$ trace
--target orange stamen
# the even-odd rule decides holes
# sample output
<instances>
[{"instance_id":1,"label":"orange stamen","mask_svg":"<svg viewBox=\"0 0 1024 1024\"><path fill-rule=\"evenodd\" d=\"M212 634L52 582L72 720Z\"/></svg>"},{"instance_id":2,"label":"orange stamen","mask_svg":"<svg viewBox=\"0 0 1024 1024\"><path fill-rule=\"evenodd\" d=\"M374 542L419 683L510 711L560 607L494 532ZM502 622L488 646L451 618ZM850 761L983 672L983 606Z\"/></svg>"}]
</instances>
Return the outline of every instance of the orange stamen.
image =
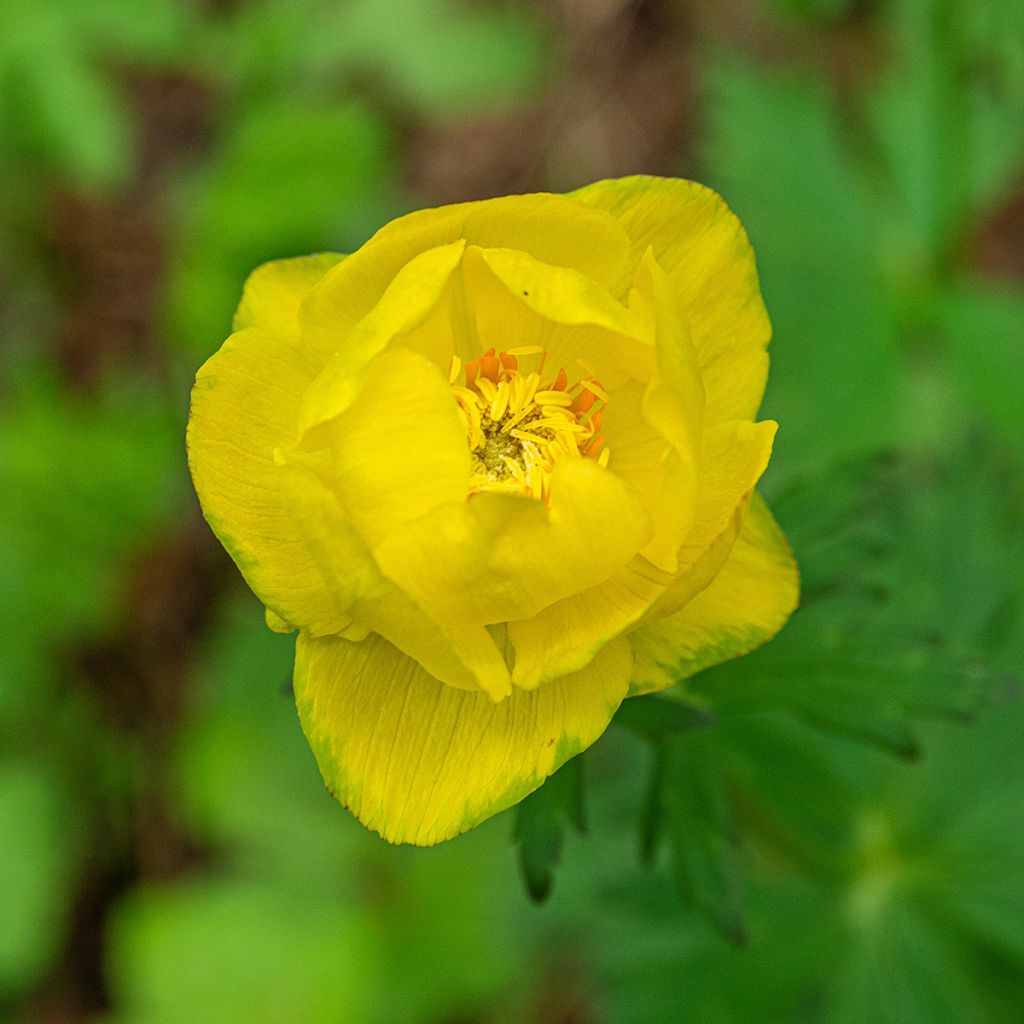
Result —
<instances>
[{"instance_id":1,"label":"orange stamen","mask_svg":"<svg viewBox=\"0 0 1024 1024\"><path fill-rule=\"evenodd\" d=\"M598 399L592 391L586 390L586 386L584 383L584 389L574 400L571 407L573 411L577 416L581 416L588 412Z\"/></svg>"},{"instance_id":2,"label":"orange stamen","mask_svg":"<svg viewBox=\"0 0 1024 1024\"><path fill-rule=\"evenodd\" d=\"M497 384L499 379L501 364L499 359L492 354L485 354L480 361L480 372L482 376L490 380L492 383Z\"/></svg>"}]
</instances>

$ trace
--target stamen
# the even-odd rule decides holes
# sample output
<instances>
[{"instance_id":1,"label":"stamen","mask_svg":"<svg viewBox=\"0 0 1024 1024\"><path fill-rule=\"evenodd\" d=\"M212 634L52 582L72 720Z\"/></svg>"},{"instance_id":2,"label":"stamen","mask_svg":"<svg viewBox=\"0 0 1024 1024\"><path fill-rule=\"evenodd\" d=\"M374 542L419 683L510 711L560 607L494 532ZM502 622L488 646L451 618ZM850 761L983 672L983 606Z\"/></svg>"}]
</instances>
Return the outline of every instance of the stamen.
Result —
<instances>
[{"instance_id":1,"label":"stamen","mask_svg":"<svg viewBox=\"0 0 1024 1024\"><path fill-rule=\"evenodd\" d=\"M457 383L462 365L458 357L453 356L449 379L460 417L465 426L472 464L468 495L489 491L525 495L550 503L550 485L554 464L564 458L587 458L607 467L610 455L600 431L601 413L610 399L589 366L584 366L589 375L569 385L566 369L560 368L553 381L541 385L547 350L539 346L523 346L498 353L492 347L464 367L465 384ZM520 367L521 359L540 355L536 369L526 374Z\"/></svg>"},{"instance_id":2,"label":"stamen","mask_svg":"<svg viewBox=\"0 0 1024 1024\"><path fill-rule=\"evenodd\" d=\"M534 396L534 401L541 405L550 405L563 406L567 407L572 405L572 398L562 390L546 390L537 392Z\"/></svg>"}]
</instances>

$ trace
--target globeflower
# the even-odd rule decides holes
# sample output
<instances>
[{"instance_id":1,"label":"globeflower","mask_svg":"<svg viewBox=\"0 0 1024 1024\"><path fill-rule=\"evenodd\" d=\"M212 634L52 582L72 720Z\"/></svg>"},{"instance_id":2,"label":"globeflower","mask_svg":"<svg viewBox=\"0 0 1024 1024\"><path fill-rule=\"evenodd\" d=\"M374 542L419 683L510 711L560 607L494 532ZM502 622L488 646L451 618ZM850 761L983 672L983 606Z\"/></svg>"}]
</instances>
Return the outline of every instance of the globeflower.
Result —
<instances>
[{"instance_id":1,"label":"globeflower","mask_svg":"<svg viewBox=\"0 0 1024 1024\"><path fill-rule=\"evenodd\" d=\"M703 668L750 651L779 631L797 602L799 577L787 543L755 488L769 461L776 423L755 420L766 381L770 330L748 238L719 195L691 181L634 177L598 182L569 195L528 194L425 210L394 220L352 255L320 255L267 263L248 278L230 337L196 374L188 431L189 465L205 517L264 606L271 629L298 632L294 684L300 720L328 788L363 824L392 842L428 845L451 838L518 801L602 734L622 700L664 689Z\"/></svg>"}]
</instances>

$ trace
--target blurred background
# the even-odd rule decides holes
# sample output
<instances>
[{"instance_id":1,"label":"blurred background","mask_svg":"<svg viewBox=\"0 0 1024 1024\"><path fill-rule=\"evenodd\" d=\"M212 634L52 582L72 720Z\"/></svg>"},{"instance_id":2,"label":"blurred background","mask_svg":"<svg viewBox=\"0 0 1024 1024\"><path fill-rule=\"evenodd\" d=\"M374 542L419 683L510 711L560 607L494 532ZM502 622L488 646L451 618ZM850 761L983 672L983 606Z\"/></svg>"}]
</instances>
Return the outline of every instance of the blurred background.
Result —
<instances>
[{"instance_id":1,"label":"blurred background","mask_svg":"<svg viewBox=\"0 0 1024 1024\"><path fill-rule=\"evenodd\" d=\"M0 68L0 1019L15 1024L395 1024L1008 1022L1024 1021L1024 398L1024 5L1016 0L221 0L3 0ZM568 190L600 177L639 172L695 177L719 189L750 229L775 330L767 413L782 424L765 490L796 549L805 577L804 606L775 644L690 681L671 715L647 701L630 702L605 737L521 807L438 849L394 849L367 833L326 795L296 719L289 688L293 641L266 631L259 607L202 521L185 469L184 427L193 372L225 339L245 274L263 260L323 250L351 251L390 217L426 205L535 189Z\"/></svg>"}]
</instances>

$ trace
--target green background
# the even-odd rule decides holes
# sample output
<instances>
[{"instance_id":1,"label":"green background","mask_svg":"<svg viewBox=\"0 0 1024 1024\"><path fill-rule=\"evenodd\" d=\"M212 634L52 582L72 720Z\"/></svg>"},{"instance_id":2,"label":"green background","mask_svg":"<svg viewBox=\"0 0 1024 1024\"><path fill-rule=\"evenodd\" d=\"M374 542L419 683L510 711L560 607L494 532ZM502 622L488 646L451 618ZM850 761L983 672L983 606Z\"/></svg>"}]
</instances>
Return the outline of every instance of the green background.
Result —
<instances>
[{"instance_id":1,"label":"green background","mask_svg":"<svg viewBox=\"0 0 1024 1024\"><path fill-rule=\"evenodd\" d=\"M603 1022L1017 1024L1024 1019L1024 8L1018 0L546 0L505 4L483 0L7 0L0 43L0 1021L120 1024L530 1024ZM782 425L764 489L794 545L804 574L804 605L778 640L756 654L699 675L673 696L628 702L605 737L521 806L440 849L394 849L366 832L326 795L296 721L289 688L293 640L266 631L260 609L201 520L185 469L183 434L192 373L224 341L245 274L267 258L357 247L380 223L415 207L534 189L568 190L601 177L638 172L691 176L719 188L750 229L776 334L766 412Z\"/></svg>"}]
</instances>

